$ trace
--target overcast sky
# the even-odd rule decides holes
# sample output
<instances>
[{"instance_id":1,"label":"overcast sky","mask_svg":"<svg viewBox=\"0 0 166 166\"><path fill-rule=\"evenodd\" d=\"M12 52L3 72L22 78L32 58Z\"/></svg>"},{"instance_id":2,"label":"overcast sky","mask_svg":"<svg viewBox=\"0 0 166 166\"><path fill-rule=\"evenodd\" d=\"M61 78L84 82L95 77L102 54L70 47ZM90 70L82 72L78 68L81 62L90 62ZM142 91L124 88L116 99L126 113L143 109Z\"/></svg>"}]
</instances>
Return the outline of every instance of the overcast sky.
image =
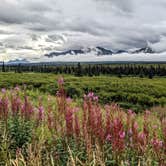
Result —
<instances>
[{"instance_id":1,"label":"overcast sky","mask_svg":"<svg viewBox=\"0 0 166 166\"><path fill-rule=\"evenodd\" d=\"M67 49L70 48L76 48L92 46L102 46L113 50L122 49L130 49L143 47L148 44L159 54L149 55L149 60L166 60L166 53L164 56L163 52L166 52L166 0L1 0L0 7L0 60L23 59L42 59L44 54L49 52ZM133 55L134 57L130 55L117 55L116 59L122 60L126 59L126 57L135 59L142 58L143 61L145 56L141 55ZM89 58L93 61L93 56Z\"/></svg>"}]
</instances>

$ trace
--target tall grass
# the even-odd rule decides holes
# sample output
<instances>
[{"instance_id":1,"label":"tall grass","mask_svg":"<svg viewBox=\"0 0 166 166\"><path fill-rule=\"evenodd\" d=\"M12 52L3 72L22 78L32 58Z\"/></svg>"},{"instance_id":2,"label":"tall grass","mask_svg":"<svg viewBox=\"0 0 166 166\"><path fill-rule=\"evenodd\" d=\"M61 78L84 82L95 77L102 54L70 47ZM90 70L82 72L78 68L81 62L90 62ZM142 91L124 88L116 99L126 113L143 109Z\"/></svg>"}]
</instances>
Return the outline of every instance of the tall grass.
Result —
<instances>
[{"instance_id":1,"label":"tall grass","mask_svg":"<svg viewBox=\"0 0 166 166\"><path fill-rule=\"evenodd\" d=\"M26 166L35 166L46 165L50 166L59 165L84 165L102 165L125 166L130 165L134 166L141 165L149 166L150 165L158 165L162 166L166 165L166 120L164 116L160 117L153 111L146 111L142 114L136 114L131 110L125 111L116 104L106 105L103 108L99 103L99 97L92 92L84 95L82 105L78 105L70 98L68 98L64 89L64 82L63 78L59 78L58 83L58 90L55 97L49 96L46 103L40 96L37 100L38 104L32 102L31 97L26 95L26 89L21 89L18 87L9 91L9 90L2 89L0 96L0 165Z\"/></svg>"}]
</instances>

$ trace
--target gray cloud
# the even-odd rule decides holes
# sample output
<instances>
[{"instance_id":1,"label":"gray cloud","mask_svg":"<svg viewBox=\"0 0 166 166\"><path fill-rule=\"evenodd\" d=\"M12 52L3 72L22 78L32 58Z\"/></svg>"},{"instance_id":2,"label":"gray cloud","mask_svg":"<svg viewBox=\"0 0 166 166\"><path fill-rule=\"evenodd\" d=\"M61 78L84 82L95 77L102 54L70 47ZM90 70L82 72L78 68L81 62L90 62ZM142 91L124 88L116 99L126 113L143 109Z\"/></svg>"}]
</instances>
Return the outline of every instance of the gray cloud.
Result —
<instances>
[{"instance_id":1,"label":"gray cloud","mask_svg":"<svg viewBox=\"0 0 166 166\"><path fill-rule=\"evenodd\" d=\"M12 58L13 54L19 56L23 53L19 50L24 50L30 58L39 54L43 54L48 51L61 50L69 48L75 48L83 46L95 46L100 45L104 47L116 50L117 49L128 49L142 47L146 45L148 41L153 48L159 52L166 51L165 47L166 43L166 15L165 11L166 7L166 0L96 0L39 0L5 0L0 5L0 44L0 48L2 52L7 52L8 58ZM15 50L18 50L12 54Z\"/></svg>"}]
</instances>

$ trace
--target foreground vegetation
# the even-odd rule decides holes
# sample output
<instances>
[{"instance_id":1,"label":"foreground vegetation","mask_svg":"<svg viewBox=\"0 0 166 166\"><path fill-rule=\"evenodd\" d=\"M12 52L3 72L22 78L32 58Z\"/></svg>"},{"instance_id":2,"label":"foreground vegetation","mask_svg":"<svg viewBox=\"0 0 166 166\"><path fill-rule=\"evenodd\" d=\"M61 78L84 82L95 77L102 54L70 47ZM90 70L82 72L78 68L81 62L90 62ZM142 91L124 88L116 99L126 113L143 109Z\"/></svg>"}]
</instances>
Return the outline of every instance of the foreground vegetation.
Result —
<instances>
[{"instance_id":1,"label":"foreground vegetation","mask_svg":"<svg viewBox=\"0 0 166 166\"><path fill-rule=\"evenodd\" d=\"M140 114L136 114L131 110L125 111L116 104L113 103L109 105L101 106L98 101L101 98L90 92L84 96L82 101L79 105L66 95L63 78L58 79L58 90L55 97L49 95L44 97L40 96L36 99L28 95L32 91L26 90L25 86L21 89L17 86L16 88L9 90L2 89L0 96L0 165L26 166L49 165L47 166L60 165L84 165L100 165L125 166L129 165L136 166L140 165L149 166L166 165L166 108L162 110L163 115L161 116L155 111L145 111Z\"/></svg>"},{"instance_id":2,"label":"foreground vegetation","mask_svg":"<svg viewBox=\"0 0 166 166\"><path fill-rule=\"evenodd\" d=\"M164 106L166 103L166 77L156 77L152 79L147 78L131 77L123 77L121 78L113 76L97 76L91 77L85 76L81 77L77 77L70 75L64 75L66 81L65 88L67 95L78 100L82 97L83 94L91 91L95 92L96 95L100 96L100 103L104 105L111 102L116 102L122 107L128 109L130 108L137 112L141 111L148 108L156 106ZM55 80L59 76L55 74L39 73L0 73L0 88L9 88L14 87L17 85L22 85L26 84L27 89L33 90L37 90L44 93L49 93L54 96L56 92L59 87L55 84Z\"/></svg>"}]
</instances>

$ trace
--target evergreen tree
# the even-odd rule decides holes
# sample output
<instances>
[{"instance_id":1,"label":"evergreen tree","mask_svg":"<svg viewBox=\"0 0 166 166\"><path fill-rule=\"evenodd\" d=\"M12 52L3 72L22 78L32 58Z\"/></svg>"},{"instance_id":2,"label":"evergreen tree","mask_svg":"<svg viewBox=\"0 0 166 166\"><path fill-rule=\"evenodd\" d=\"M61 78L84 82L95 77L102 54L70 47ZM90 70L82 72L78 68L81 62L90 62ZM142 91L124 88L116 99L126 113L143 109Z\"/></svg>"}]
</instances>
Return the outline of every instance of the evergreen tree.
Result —
<instances>
[{"instance_id":1,"label":"evergreen tree","mask_svg":"<svg viewBox=\"0 0 166 166\"><path fill-rule=\"evenodd\" d=\"M82 67L80 63L80 61L77 65L76 71L75 75L79 77L82 76Z\"/></svg>"},{"instance_id":2,"label":"evergreen tree","mask_svg":"<svg viewBox=\"0 0 166 166\"><path fill-rule=\"evenodd\" d=\"M2 72L5 72L5 64L3 60L2 68Z\"/></svg>"}]
</instances>

